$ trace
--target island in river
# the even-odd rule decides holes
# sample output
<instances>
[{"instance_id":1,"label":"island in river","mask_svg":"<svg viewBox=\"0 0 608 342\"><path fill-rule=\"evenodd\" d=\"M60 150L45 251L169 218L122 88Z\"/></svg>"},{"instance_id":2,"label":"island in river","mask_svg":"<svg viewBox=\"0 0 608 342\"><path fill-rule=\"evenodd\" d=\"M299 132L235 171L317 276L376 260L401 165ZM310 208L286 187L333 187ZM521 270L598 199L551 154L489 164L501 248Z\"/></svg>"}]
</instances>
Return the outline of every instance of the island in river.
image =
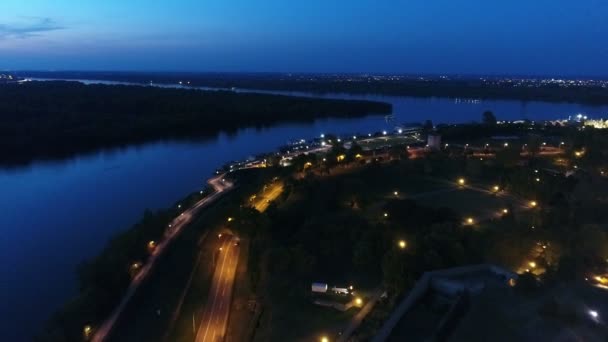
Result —
<instances>
[{"instance_id":1,"label":"island in river","mask_svg":"<svg viewBox=\"0 0 608 342\"><path fill-rule=\"evenodd\" d=\"M227 91L206 91L191 89L172 89L155 87L129 86L86 85L78 82L30 82L1 84L0 100L0 144L4 147L0 163L23 163L34 159L64 157L105 147L115 147L135 143L174 138L195 138L215 135L222 131L235 131L241 127L266 126L282 122L305 122L324 117L357 117L373 114L384 114L392 112L391 104L360 100L321 99L276 95L238 93Z\"/></svg>"}]
</instances>

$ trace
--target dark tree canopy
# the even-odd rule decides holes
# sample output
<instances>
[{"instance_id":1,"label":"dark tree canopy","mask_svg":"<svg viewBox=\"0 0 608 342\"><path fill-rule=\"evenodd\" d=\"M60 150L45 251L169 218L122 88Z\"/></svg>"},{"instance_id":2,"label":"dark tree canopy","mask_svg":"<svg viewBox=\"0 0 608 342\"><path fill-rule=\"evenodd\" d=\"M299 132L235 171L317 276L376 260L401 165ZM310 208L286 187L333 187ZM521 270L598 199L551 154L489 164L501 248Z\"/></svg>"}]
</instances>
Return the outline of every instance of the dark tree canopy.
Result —
<instances>
[{"instance_id":1,"label":"dark tree canopy","mask_svg":"<svg viewBox=\"0 0 608 342\"><path fill-rule=\"evenodd\" d=\"M497 122L497 120L493 112L488 110L488 111L483 112L482 117L482 122L487 125L495 125Z\"/></svg>"}]
</instances>

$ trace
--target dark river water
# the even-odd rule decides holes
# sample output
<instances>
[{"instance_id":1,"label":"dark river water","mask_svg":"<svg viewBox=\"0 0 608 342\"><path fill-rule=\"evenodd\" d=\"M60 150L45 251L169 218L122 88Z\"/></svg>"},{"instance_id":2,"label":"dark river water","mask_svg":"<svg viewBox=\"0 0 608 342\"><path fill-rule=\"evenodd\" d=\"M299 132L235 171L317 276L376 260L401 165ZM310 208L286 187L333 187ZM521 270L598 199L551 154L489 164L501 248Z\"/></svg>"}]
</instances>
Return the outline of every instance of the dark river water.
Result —
<instances>
[{"instance_id":1,"label":"dark river water","mask_svg":"<svg viewBox=\"0 0 608 342\"><path fill-rule=\"evenodd\" d=\"M157 142L114 150L105 150L60 161L46 162L35 162L25 167L0 169L0 206L1 210L0 267L1 280L0 303L0 341L24 341L40 330L45 320L71 296L76 292L75 269L80 262L98 253L111 236L129 227L139 219L146 208L155 209L168 206L189 193L202 188L205 182L215 169L228 161L243 159L259 153L273 151L290 140L314 138L323 133L365 133L393 129L394 124L388 124L383 116L370 116L356 119L324 119L309 123L278 125L264 129L245 128L232 135L222 133L209 140ZM608 116L608 107L590 107L572 104L508 101L487 101L472 103L443 98L424 99L388 96L328 94L321 97L366 99L390 102L394 107L395 123L416 122L431 119L436 123L479 121L483 110L493 110L499 119L553 119L583 113L595 118ZM298 94L287 92L273 93Z\"/></svg>"}]
</instances>

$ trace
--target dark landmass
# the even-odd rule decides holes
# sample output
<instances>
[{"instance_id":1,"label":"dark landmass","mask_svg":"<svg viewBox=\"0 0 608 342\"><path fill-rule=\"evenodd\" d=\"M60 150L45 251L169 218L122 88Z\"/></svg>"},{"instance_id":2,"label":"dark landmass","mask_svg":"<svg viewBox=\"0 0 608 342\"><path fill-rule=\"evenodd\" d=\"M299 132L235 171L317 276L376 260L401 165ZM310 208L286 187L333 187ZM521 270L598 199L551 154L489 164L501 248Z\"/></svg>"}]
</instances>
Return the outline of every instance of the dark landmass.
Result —
<instances>
[{"instance_id":1,"label":"dark landmass","mask_svg":"<svg viewBox=\"0 0 608 342\"><path fill-rule=\"evenodd\" d=\"M0 163L24 163L36 158L58 158L106 147L113 147L161 139L196 138L213 136L221 131L234 131L243 127L272 125L281 122L305 122L324 117L350 117L391 112L391 106L385 103L362 101L332 100L270 95L237 93L226 91L205 91L190 89L172 89L153 87L131 86L86 85L76 82L55 81L51 82L30 82L0 85L0 143L3 147L0 157Z\"/></svg>"},{"instance_id":2,"label":"dark landmass","mask_svg":"<svg viewBox=\"0 0 608 342\"><path fill-rule=\"evenodd\" d=\"M567 83L543 82L539 79L514 82L508 79L496 79L455 77L451 78L434 77L347 75L255 73L160 73L126 72L51 72L29 71L20 73L21 76L48 78L75 79L89 79L140 83L177 84L181 81L183 85L208 87L290 91L298 91L316 93L328 93L377 94L418 97L439 97L533 101L582 103L593 105L608 105L608 89L604 81L578 81L573 84Z\"/></svg>"}]
</instances>

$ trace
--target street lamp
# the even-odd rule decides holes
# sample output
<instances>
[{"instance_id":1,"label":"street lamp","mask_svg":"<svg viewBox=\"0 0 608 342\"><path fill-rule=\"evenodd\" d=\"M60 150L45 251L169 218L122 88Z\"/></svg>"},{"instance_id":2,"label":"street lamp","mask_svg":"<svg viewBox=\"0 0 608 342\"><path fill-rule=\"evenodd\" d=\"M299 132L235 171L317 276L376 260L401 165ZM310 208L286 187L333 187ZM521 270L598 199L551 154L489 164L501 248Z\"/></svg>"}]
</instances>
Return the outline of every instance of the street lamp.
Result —
<instances>
[{"instance_id":1,"label":"street lamp","mask_svg":"<svg viewBox=\"0 0 608 342\"><path fill-rule=\"evenodd\" d=\"M472 225L474 223L474 219L472 217L468 217L466 221L468 224Z\"/></svg>"},{"instance_id":2,"label":"street lamp","mask_svg":"<svg viewBox=\"0 0 608 342\"><path fill-rule=\"evenodd\" d=\"M461 185L461 186L465 184L465 179L463 178L459 178L458 180L458 184Z\"/></svg>"},{"instance_id":3,"label":"street lamp","mask_svg":"<svg viewBox=\"0 0 608 342\"><path fill-rule=\"evenodd\" d=\"M405 249L405 248L407 245L406 241L404 240L399 240L398 243L399 248L401 249Z\"/></svg>"},{"instance_id":4,"label":"street lamp","mask_svg":"<svg viewBox=\"0 0 608 342\"><path fill-rule=\"evenodd\" d=\"M493 188L494 192L498 192L500 189L499 185L494 185Z\"/></svg>"},{"instance_id":5,"label":"street lamp","mask_svg":"<svg viewBox=\"0 0 608 342\"><path fill-rule=\"evenodd\" d=\"M83 334L86 340L87 339L90 337L90 336L92 332L92 327L88 324L83 327Z\"/></svg>"},{"instance_id":6,"label":"street lamp","mask_svg":"<svg viewBox=\"0 0 608 342\"><path fill-rule=\"evenodd\" d=\"M386 217L388 217L388 213L386 212L384 212L383 216Z\"/></svg>"},{"instance_id":7,"label":"street lamp","mask_svg":"<svg viewBox=\"0 0 608 342\"><path fill-rule=\"evenodd\" d=\"M531 201L530 204L531 207L536 207L537 206L537 202L535 201Z\"/></svg>"},{"instance_id":8,"label":"street lamp","mask_svg":"<svg viewBox=\"0 0 608 342\"><path fill-rule=\"evenodd\" d=\"M398 196L399 192L398 194L398 191L394 191L394 195L397 196Z\"/></svg>"},{"instance_id":9,"label":"street lamp","mask_svg":"<svg viewBox=\"0 0 608 342\"><path fill-rule=\"evenodd\" d=\"M329 342L329 341L328 337L324 336L322 337L321 337L320 341L323 342Z\"/></svg>"},{"instance_id":10,"label":"street lamp","mask_svg":"<svg viewBox=\"0 0 608 342\"><path fill-rule=\"evenodd\" d=\"M506 208L502 210L503 214L508 214L508 209Z\"/></svg>"},{"instance_id":11,"label":"street lamp","mask_svg":"<svg viewBox=\"0 0 608 342\"><path fill-rule=\"evenodd\" d=\"M597 320L599 316L599 313L597 311L593 310L589 310L588 312L592 319Z\"/></svg>"},{"instance_id":12,"label":"street lamp","mask_svg":"<svg viewBox=\"0 0 608 342\"><path fill-rule=\"evenodd\" d=\"M360 298L356 298L355 303L357 304L355 305L361 306L362 304L362 299Z\"/></svg>"}]
</instances>

